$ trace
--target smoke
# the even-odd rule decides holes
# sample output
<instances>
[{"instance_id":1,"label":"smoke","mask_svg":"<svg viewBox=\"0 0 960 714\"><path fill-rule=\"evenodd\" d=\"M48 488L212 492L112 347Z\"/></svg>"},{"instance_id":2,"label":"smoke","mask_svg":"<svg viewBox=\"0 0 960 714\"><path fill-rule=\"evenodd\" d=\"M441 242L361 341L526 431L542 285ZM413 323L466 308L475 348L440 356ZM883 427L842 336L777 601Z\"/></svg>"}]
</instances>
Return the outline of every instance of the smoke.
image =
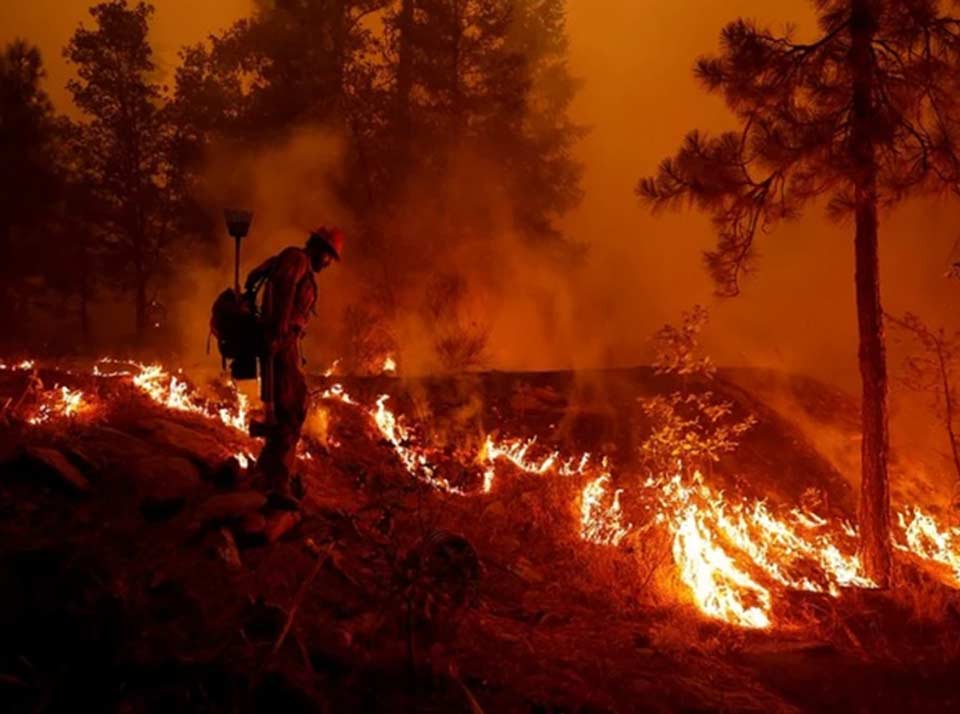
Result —
<instances>
[{"instance_id":1,"label":"smoke","mask_svg":"<svg viewBox=\"0 0 960 714\"><path fill-rule=\"evenodd\" d=\"M858 385L852 225L828 222L822 205L810 204L801 220L780 226L759 238L757 272L746 281L743 296L727 300L716 300L700 256L716 239L708 218L693 211L653 215L636 201L632 192L638 178L655 173L659 161L674 153L687 131L696 128L714 133L736 127L721 98L705 93L692 74L695 59L718 49L720 29L736 17L754 19L779 31L793 24L798 42L810 37L815 29L813 3L801 0L778 3L743 0L707 3L659 0L639 4L602 0L589 3L570 2L571 68L584 80L574 119L593 128L578 150L586 166L586 201L566 222L567 232L590 245L589 265L570 285L573 322L579 329L579 361L600 365L634 363L645 360L648 336L662 323L675 320L695 302L709 306L712 320L704 336L706 347L721 365L767 366L808 374L854 391ZM957 324L955 302L960 296L960 283L942 279L957 233L955 204L939 198L913 201L881 215L881 287L885 308L892 313L915 312L932 324Z\"/></svg>"},{"instance_id":2,"label":"smoke","mask_svg":"<svg viewBox=\"0 0 960 714\"><path fill-rule=\"evenodd\" d=\"M393 320L394 337L406 352L404 369L433 370L433 335L422 317L416 282L426 291L431 271L460 274L471 288L471 311L481 313L489 327L488 364L503 369L628 365L647 360L651 332L697 302L711 308L712 320L704 341L719 364L768 366L805 373L853 390L857 383L852 228L827 222L820 206L811 205L802 220L760 237L758 270L738 299L716 301L700 255L715 239L709 220L693 212L653 216L633 198L636 179L655 172L658 161L672 153L690 128L716 132L736 126L720 98L706 94L692 76L694 59L717 48L720 29L735 17L749 17L779 30L792 23L801 41L815 29L811 2L801 0L772 3L753 0L718 2L655 0L643 3L569 0L570 70L583 81L572 119L592 129L576 150L586 169L584 203L562 222L568 237L589 247L584 264L561 271L521 244L503 211L504 202L489 194L482 158L465 156L448 187L417 186L390 236L414 229L423 249L394 250L392 270L416 276ZM302 243L306 230L323 222L350 225L349 217L330 195L328 177L339 172L344 143L327 131L307 128L254 156L242 156L223 146L211 157L208 202L213 212L231 201L256 210L252 234L244 248L244 270L283 245ZM918 200L881 216L881 286L886 309L892 313L915 312L931 325L954 325L960 283L942 279L956 236L957 208L943 199ZM32 3L5 3L0 11L5 41L19 34L41 45L49 74L47 85L59 109L70 110L63 86L70 74L60 51L79 21L87 22L88 0L38 0ZM231 0L199 9L183 0L159 3L152 34L159 65L169 79L180 47L221 29L253 9L250 0ZM320 276L322 309L307 341L313 368L334 356L343 339L339 316L344 306L361 299L369 266L358 266L357 235L351 232L345 261ZM216 269L190 264L184 271L182 330L192 354L200 356L210 299L232 280L232 247L226 236ZM462 203L483 200L493 215L484 234L449 251L442 236L458 214L439 212L430 196L441 189ZM897 363L896 345L892 347L891 366Z\"/></svg>"},{"instance_id":3,"label":"smoke","mask_svg":"<svg viewBox=\"0 0 960 714\"><path fill-rule=\"evenodd\" d=\"M336 199L331 188L342 165L344 142L337 134L320 128L304 127L292 132L272 146L254 151L223 142L213 147L206 161L202 184L202 201L214 211L229 207L250 210L254 215L249 236L243 240L241 254L241 283L251 269L289 245L303 245L311 230L322 225L338 225L350 232L350 219ZM215 265L188 259L177 294L182 298L176 306L184 356L199 362L204 358L200 351L207 333L210 307L218 294L233 284L234 242L225 229ZM329 364L335 357L330 338L330 316L338 315L353 297L354 288L342 272L334 268L320 276L320 334L310 334L310 344L319 351L312 361L311 369L319 369L324 360Z\"/></svg>"}]
</instances>

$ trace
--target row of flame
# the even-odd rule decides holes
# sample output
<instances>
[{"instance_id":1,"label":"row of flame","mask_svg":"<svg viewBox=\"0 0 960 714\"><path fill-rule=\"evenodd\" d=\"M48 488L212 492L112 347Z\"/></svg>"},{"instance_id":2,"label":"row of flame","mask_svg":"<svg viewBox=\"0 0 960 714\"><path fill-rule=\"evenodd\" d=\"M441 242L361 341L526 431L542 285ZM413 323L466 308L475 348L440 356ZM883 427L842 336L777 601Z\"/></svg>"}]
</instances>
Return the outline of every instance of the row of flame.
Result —
<instances>
[{"instance_id":1,"label":"row of flame","mask_svg":"<svg viewBox=\"0 0 960 714\"><path fill-rule=\"evenodd\" d=\"M681 581L689 588L694 604L707 615L744 628L766 628L773 624L774 594L794 590L839 596L843 588L874 586L865 576L856 550L857 530L848 522L831 522L814 513L799 509L777 514L763 501L730 498L706 484L699 472L686 479L679 474L645 480L632 489L630 496L655 505L653 522L666 528L672 540L672 555ZM583 540L596 545L616 547L642 531L624 520L620 489L609 492L614 476L607 459L596 461L588 453L565 459L556 449L539 458L531 455L537 448L537 438L496 440L488 436L475 460L483 472L483 493L492 492L499 464L508 464L528 475L574 477L584 482L579 499L579 535ZM105 359L94 365L94 376L129 378L134 386L161 407L214 419L235 430L246 432L249 419L247 398L237 391L234 407L214 406L198 395L183 378L158 366ZM960 585L960 527L947 527L920 507L908 507L897 512L896 548L926 564L950 586ZM440 476L410 427L387 406L389 395L380 396L373 407L364 407L336 383L321 394L324 400L334 400L366 411L407 472L443 492L464 496L469 494ZM93 400L82 392L58 385L44 393L28 422L39 425L55 418L75 418L95 408ZM27 361L12 366L0 362L0 370L34 371L35 363ZM237 457L245 466L253 456L239 451Z\"/></svg>"}]
</instances>

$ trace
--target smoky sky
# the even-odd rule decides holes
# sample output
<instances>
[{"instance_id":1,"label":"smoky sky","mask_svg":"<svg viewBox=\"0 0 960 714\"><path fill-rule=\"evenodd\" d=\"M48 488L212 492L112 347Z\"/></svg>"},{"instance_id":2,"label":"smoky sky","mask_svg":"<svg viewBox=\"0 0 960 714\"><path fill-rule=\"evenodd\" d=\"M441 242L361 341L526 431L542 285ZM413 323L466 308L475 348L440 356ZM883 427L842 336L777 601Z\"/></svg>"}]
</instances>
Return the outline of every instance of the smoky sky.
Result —
<instances>
[{"instance_id":1,"label":"smoky sky","mask_svg":"<svg viewBox=\"0 0 960 714\"><path fill-rule=\"evenodd\" d=\"M854 305L852 225L827 222L822 205L810 205L803 218L759 237L757 270L738 299L716 300L700 255L715 240L708 218L694 212L652 214L637 202L632 191L638 178L655 172L657 163L676 149L689 129L717 132L735 126L721 99L704 93L691 74L696 57L715 50L722 25L741 15L782 30L789 22L801 39L814 29L811 4L803 0L773 3L757 0L569 0L570 67L583 84L574 108L575 119L591 129L577 150L585 169L585 201L562 222L567 235L590 246L586 265L552 286L564 314L547 327L537 323L538 311L509 310L494 328L494 366L535 368L625 365L646 359L651 331L697 302L712 309L707 342L719 363L782 366L840 383L852 383L856 373L856 321ZM909 203L881 216L881 289L888 312L915 311L933 324L956 325L954 305L960 302L960 283L943 278L959 231L955 199L933 198ZM64 85L70 73L60 51L79 22L87 20L88 0L5 0L0 6L0 41L20 36L40 45L48 70L47 89L60 109L69 110ZM252 0L156 0L152 39L165 80L170 81L178 49L224 27L252 9ZM510 277L522 291L525 270L512 267Z\"/></svg>"}]
</instances>

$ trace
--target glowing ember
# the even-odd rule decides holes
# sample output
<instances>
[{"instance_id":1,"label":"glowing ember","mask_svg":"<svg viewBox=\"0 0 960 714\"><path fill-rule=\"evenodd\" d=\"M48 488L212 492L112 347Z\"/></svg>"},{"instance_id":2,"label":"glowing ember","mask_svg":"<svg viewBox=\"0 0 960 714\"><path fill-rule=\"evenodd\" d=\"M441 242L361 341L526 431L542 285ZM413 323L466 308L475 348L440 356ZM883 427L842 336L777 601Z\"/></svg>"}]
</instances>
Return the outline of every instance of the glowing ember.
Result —
<instances>
[{"instance_id":1,"label":"glowing ember","mask_svg":"<svg viewBox=\"0 0 960 714\"><path fill-rule=\"evenodd\" d=\"M337 373L340 365L341 359L336 359L323 373L323 377L331 377Z\"/></svg>"},{"instance_id":2,"label":"glowing ember","mask_svg":"<svg viewBox=\"0 0 960 714\"><path fill-rule=\"evenodd\" d=\"M444 491L451 493L463 494L463 491L453 486L445 479L435 476L434 469L423 453L412 445L412 435L400 419L393 414L386 406L390 395L382 395L377 400L376 407L372 414L374 421L382 436L393 448L406 469L410 474Z\"/></svg>"},{"instance_id":3,"label":"glowing ember","mask_svg":"<svg viewBox=\"0 0 960 714\"><path fill-rule=\"evenodd\" d=\"M11 365L4 362L0 361L0 371L32 371L35 367L35 362L31 360L24 360L22 361Z\"/></svg>"}]
</instances>

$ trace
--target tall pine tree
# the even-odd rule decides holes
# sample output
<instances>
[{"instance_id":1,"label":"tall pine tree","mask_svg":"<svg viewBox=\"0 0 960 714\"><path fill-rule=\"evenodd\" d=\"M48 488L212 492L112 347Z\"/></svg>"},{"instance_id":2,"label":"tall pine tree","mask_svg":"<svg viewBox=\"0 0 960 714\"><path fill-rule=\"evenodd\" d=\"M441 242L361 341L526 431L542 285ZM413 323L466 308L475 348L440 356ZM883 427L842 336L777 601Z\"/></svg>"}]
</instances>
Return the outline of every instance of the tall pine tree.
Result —
<instances>
[{"instance_id":1,"label":"tall pine tree","mask_svg":"<svg viewBox=\"0 0 960 714\"><path fill-rule=\"evenodd\" d=\"M638 194L657 207L688 202L712 215L719 234L718 244L705 258L722 295L739 293L741 277L753 260L755 238L779 222L797 216L811 199L827 195L832 217L852 217L862 399L862 422L860 523L864 561L868 575L883 587L889 582L891 566L886 354L879 284L879 209L892 207L908 196L960 188L960 17L950 16L941 0L815 0L820 32L811 42L798 42L792 35L779 35L746 20L736 20L724 29L720 54L700 60L696 73L708 91L720 93L740 121L741 130L710 137L692 131L676 156L663 162L657 175L640 182Z\"/></svg>"},{"instance_id":2,"label":"tall pine tree","mask_svg":"<svg viewBox=\"0 0 960 714\"><path fill-rule=\"evenodd\" d=\"M93 28L79 27L63 53L76 66L77 78L70 81L68 87L85 118L81 128L85 155L82 162L87 180L105 209L101 226L116 263L115 270L130 273L129 287L135 295L135 324L138 341L142 344L149 326L149 287L167 259L169 233L162 180L165 169L166 130L161 109L162 89L155 79L156 68L148 38L149 21L154 9L143 1L131 6L124 0L112 0L93 6L90 11L95 23Z\"/></svg>"}]
</instances>

